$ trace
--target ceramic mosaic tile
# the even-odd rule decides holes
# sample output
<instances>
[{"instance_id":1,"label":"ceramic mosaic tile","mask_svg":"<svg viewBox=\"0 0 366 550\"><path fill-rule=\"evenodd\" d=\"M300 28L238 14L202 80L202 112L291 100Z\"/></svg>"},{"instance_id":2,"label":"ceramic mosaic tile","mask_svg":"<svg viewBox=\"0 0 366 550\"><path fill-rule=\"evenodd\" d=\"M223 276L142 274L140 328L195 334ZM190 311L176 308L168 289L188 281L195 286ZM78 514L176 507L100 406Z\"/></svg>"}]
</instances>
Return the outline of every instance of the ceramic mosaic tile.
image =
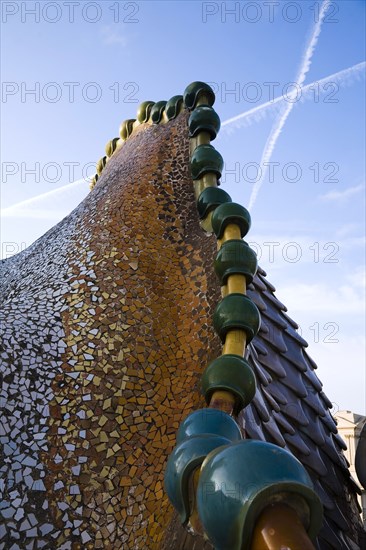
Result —
<instances>
[{"instance_id":1,"label":"ceramic mosaic tile","mask_svg":"<svg viewBox=\"0 0 366 550\"><path fill-rule=\"evenodd\" d=\"M199 223L189 164L188 112L184 110L173 120L159 125L141 124L106 164L93 190L73 212L25 251L1 263L1 428L2 458L0 465L2 497L1 506L0 548L9 549L183 549L200 550L212 547L201 538L190 535L180 525L163 487L165 463L175 444L177 428L188 413L206 405L200 391L200 377L209 361L221 354L221 343L212 325L212 315L220 296L220 287L213 268L217 239L204 233ZM354 484L349 475L335 423L329 411L332 405L323 392L296 326L287 316L260 268L247 293L261 310L262 326L247 350L247 358L255 373L258 388L254 400L238 418L245 436L274 443L291 451L306 466L325 508L325 522L317 543L319 549L356 549L358 523Z\"/></svg>"}]
</instances>

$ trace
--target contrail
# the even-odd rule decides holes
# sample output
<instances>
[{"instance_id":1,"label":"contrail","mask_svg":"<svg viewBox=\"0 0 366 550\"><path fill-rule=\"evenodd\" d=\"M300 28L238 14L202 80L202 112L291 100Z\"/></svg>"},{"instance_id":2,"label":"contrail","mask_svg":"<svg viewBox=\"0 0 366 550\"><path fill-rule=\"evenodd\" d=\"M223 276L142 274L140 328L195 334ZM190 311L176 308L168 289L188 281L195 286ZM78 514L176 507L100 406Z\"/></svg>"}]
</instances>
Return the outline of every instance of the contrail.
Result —
<instances>
[{"instance_id":1,"label":"contrail","mask_svg":"<svg viewBox=\"0 0 366 550\"><path fill-rule=\"evenodd\" d=\"M25 200L3 209L1 209L0 213L2 217L15 217L19 214L22 214L24 217L24 211L28 211L30 207L33 207L43 200L52 197L57 197L58 195L62 195L73 188L78 186L83 183L85 185L87 180L83 179L80 179L73 182L53 190L41 194Z\"/></svg>"},{"instance_id":2,"label":"contrail","mask_svg":"<svg viewBox=\"0 0 366 550\"><path fill-rule=\"evenodd\" d=\"M366 62L364 61L359 63L306 85L301 88L301 96L298 102L303 102L314 96L315 90L314 88L316 84L319 96L328 93L324 86L329 83L334 83L342 86L347 84L354 78L365 74ZM229 133L235 129L252 124L252 120L257 121L264 116L267 111L274 107L278 110L278 104L288 101L291 94L287 96L282 95L270 100L240 114L228 119L221 123L221 128ZM231 128L232 124L235 128ZM219 134L219 137L223 134Z\"/></svg>"},{"instance_id":3,"label":"contrail","mask_svg":"<svg viewBox=\"0 0 366 550\"><path fill-rule=\"evenodd\" d=\"M272 128L265 145L260 163L261 169L261 176L258 181L254 184L250 198L248 208L250 211L254 204L260 188L262 185L267 172L268 165L278 138L285 123L294 105L292 102L288 102L279 114ZM308 45L307 46L295 81L300 88L303 84L310 67L313 54L317 44L325 14L330 4L330 0L324 0L321 6L319 17L313 28Z\"/></svg>"},{"instance_id":4,"label":"contrail","mask_svg":"<svg viewBox=\"0 0 366 550\"><path fill-rule=\"evenodd\" d=\"M314 92L314 86L318 85L319 96L327 92L323 87L328 83L338 83L340 86L348 84L354 78L364 74L366 67L366 62L364 61L330 75L306 85L301 88L301 97L299 102L306 101ZM274 107L278 108L283 102L288 101L289 96L279 96L274 99L246 111L221 123L221 127L228 132L232 131L237 128L251 124L253 120L256 121L263 116ZM6 216L16 216L16 209L22 209L27 206L31 206L44 198L63 194L68 190L73 187L86 182L86 180L81 179L48 192L33 197L1 210L1 215ZM232 124L235 128L229 128ZM223 134L219 134L218 138Z\"/></svg>"}]
</instances>

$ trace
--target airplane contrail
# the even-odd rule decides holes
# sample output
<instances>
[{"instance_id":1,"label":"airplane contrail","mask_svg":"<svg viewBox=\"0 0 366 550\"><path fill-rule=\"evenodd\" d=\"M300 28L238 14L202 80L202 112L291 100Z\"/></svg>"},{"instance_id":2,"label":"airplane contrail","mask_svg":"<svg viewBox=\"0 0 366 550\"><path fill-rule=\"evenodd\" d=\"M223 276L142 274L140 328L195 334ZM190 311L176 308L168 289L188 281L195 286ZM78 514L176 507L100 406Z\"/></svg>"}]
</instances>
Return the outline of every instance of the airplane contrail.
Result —
<instances>
[{"instance_id":1,"label":"airplane contrail","mask_svg":"<svg viewBox=\"0 0 366 550\"><path fill-rule=\"evenodd\" d=\"M85 186L86 180L84 179L80 179L58 188L38 195L17 203L8 207L1 209L0 214L3 217L16 217L21 214L24 218L24 213L30 210L30 208L35 206L39 203L48 198L52 197L56 197L59 195L64 195L68 191L78 186L83 183Z\"/></svg>"},{"instance_id":2,"label":"airplane contrail","mask_svg":"<svg viewBox=\"0 0 366 550\"><path fill-rule=\"evenodd\" d=\"M260 162L261 172L261 177L254 184L249 201L248 209L251 210L254 204L267 172L269 162L279 136L283 128L288 117L294 106L294 102L287 102L279 114L273 125L265 145ZM311 64L311 60L317 44L325 14L330 4L330 0L323 0L320 11L318 20L313 27L308 45L305 50L295 81L300 88L303 84Z\"/></svg>"},{"instance_id":3,"label":"airplane contrail","mask_svg":"<svg viewBox=\"0 0 366 550\"><path fill-rule=\"evenodd\" d=\"M314 85L318 86L319 95L326 93L324 86L328 83L332 82L341 85L345 85L350 82L352 78L357 77L364 73L366 66L366 62L364 61L315 81L306 85L301 88L301 97L300 102L304 101L309 98L314 91ZM221 123L221 127L228 132L240 127L248 125L262 117L265 113L283 102L288 101L288 96L278 96L276 98L237 115ZM86 184L86 179L81 179L53 190L33 197L24 201L15 204L0 211L1 216L14 217L17 215L17 211L33 205L45 198L63 194L73 187L82 183ZM230 128L233 124L235 128ZM223 135L219 134L218 138Z\"/></svg>"},{"instance_id":4,"label":"airplane contrail","mask_svg":"<svg viewBox=\"0 0 366 550\"><path fill-rule=\"evenodd\" d=\"M348 84L354 78L365 74L366 62L364 61L327 76L319 80L309 83L301 88L301 96L298 102L303 102L312 97L318 92L320 98L320 96L330 92L325 88L325 84L334 83L341 86ZM278 108L278 104L289 100L290 94L286 96L282 95L228 119L221 123L221 128L229 133L238 128L251 124L252 120L257 121L264 116L265 113L273 107ZM314 89L316 84L317 90ZM220 133L218 137L223 134ZM234 128L230 127L234 125Z\"/></svg>"}]
</instances>

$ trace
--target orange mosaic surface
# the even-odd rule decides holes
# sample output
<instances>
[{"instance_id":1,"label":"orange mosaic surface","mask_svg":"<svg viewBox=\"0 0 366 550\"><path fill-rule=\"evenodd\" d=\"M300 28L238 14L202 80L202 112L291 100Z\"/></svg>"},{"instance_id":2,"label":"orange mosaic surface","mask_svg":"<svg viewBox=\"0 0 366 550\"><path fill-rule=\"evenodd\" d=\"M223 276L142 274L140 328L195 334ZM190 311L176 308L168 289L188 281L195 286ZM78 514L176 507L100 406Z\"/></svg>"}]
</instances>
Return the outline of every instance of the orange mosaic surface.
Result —
<instances>
[{"instance_id":1,"label":"orange mosaic surface","mask_svg":"<svg viewBox=\"0 0 366 550\"><path fill-rule=\"evenodd\" d=\"M163 478L166 459L175 444L176 431L183 416L203 404L199 394L200 375L208 361L207 349L213 358L219 351L219 342L211 326L212 309L217 301L208 290L218 286L208 279L215 243L207 240L207 247L202 247L202 231L198 222L189 170L188 149L186 113L167 126L141 128L108 163L89 200L88 212L81 221L82 230L91 237L81 248L79 259L69 258L72 269L71 284L77 291L70 296L67 309L63 314L67 345L63 359L65 372L79 368L78 389L72 383L56 389L52 410L50 444L56 451L64 440L55 432L64 411L71 412L67 424L67 442L76 446L73 452L65 453L58 476L67 480L62 494L75 506L85 502L83 522L94 542L86 544L86 548L160 548L165 526L173 512L163 489ZM78 456L88 457L74 481L71 469L78 463ZM87 282L98 283L98 303L92 301L94 293ZM70 495L68 484L79 483L80 495ZM93 270L96 278L89 280L84 270ZM52 455L47 458L53 482L55 472L51 467ZM80 439L80 430L85 430L84 446ZM85 410L85 419L80 419L76 413ZM50 504L57 515L57 501ZM73 359L77 361L75 367L68 366ZM63 399L68 399L67 405L62 406ZM133 151L133 162L128 161ZM55 389L60 380L55 378ZM80 329L80 320L86 324Z\"/></svg>"}]
</instances>

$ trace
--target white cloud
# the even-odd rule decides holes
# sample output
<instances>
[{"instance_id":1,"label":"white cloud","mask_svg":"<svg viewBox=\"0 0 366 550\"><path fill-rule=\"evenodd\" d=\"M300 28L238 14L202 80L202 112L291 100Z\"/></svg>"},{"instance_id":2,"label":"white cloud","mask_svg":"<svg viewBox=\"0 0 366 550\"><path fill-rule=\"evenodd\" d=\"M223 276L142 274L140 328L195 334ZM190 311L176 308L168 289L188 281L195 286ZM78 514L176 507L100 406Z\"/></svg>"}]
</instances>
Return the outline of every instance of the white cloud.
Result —
<instances>
[{"instance_id":1,"label":"white cloud","mask_svg":"<svg viewBox=\"0 0 366 550\"><path fill-rule=\"evenodd\" d=\"M351 236L341 239L337 238L331 240L318 235L282 233L275 234L255 233L248 235L247 242L257 254L259 265L267 271L271 272L276 271L281 269L292 270L297 266L305 267L304 265L316 264L320 267L338 266L342 257L346 253L358 252L358 249L365 246L365 235L355 236Z\"/></svg>"},{"instance_id":2,"label":"white cloud","mask_svg":"<svg viewBox=\"0 0 366 550\"><path fill-rule=\"evenodd\" d=\"M348 188L343 191L339 191L335 190L329 192L329 193L319 196L320 200L327 201L342 201L347 199L355 195L356 195L365 189L365 185L361 184L360 185Z\"/></svg>"},{"instance_id":3,"label":"white cloud","mask_svg":"<svg viewBox=\"0 0 366 550\"><path fill-rule=\"evenodd\" d=\"M362 266L361 267L354 269L352 273L347 276L347 280L355 287L360 287L358 288L365 289L366 287L366 275L365 268L366 267Z\"/></svg>"},{"instance_id":4,"label":"white cloud","mask_svg":"<svg viewBox=\"0 0 366 550\"><path fill-rule=\"evenodd\" d=\"M102 38L104 43L109 45L112 44L118 44L124 47L125 46L127 45L127 40L126 36L123 36L117 31L115 26L111 25L106 25L102 27L101 32Z\"/></svg>"},{"instance_id":5,"label":"white cloud","mask_svg":"<svg viewBox=\"0 0 366 550\"><path fill-rule=\"evenodd\" d=\"M301 283L287 285L283 283L280 293L280 298L287 306L291 316L291 312L313 312L317 315L323 313L342 315L351 314L364 314L364 293L360 285L344 284L333 288L325 283L315 283L311 284Z\"/></svg>"},{"instance_id":6,"label":"white cloud","mask_svg":"<svg viewBox=\"0 0 366 550\"><path fill-rule=\"evenodd\" d=\"M307 352L317 364L318 368L317 374L324 386L324 391L334 404L334 410L350 410L362 414L366 414L365 385L365 346L364 283L362 276L364 269L360 267L355 269L354 273L345 277L343 285L337 285L337 281L330 277L329 283L297 283L287 285L283 280L281 288L276 294L282 302L286 304L290 317L296 321L300 327L298 331L309 344Z\"/></svg>"},{"instance_id":7,"label":"white cloud","mask_svg":"<svg viewBox=\"0 0 366 550\"><path fill-rule=\"evenodd\" d=\"M366 414L365 375L365 345L364 338L360 335L345 334L343 325L341 325L339 331L335 336L339 339L339 343L328 343L322 338L318 344L315 344L309 340L309 353L318 366L317 374L322 382L324 392L333 403L333 412L340 410L351 410L359 414ZM321 330L321 334L323 337L326 332Z\"/></svg>"},{"instance_id":8,"label":"white cloud","mask_svg":"<svg viewBox=\"0 0 366 550\"><path fill-rule=\"evenodd\" d=\"M337 238L342 238L347 236L353 233L359 233L363 228L360 223L347 223L349 224L345 224L336 230L335 234Z\"/></svg>"}]
</instances>

